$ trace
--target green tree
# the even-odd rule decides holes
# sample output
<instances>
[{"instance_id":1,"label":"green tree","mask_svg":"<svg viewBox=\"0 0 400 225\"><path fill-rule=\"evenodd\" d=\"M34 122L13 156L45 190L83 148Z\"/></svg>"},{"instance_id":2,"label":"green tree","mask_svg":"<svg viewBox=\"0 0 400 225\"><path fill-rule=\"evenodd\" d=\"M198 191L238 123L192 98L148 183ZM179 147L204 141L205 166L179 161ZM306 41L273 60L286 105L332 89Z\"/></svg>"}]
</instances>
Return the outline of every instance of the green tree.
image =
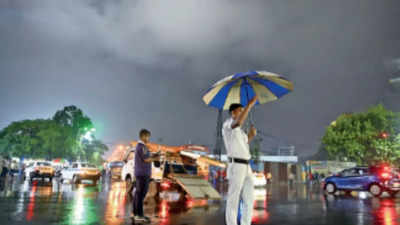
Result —
<instances>
[{"instance_id":1,"label":"green tree","mask_svg":"<svg viewBox=\"0 0 400 225\"><path fill-rule=\"evenodd\" d=\"M71 160L75 160L79 158L94 163L101 163L103 153L109 149L91 133L90 140L83 138L86 133L94 126L91 121L81 110L74 106L68 106L56 113L52 119L48 119L26 120L14 122L0 131L0 154L6 156L28 157L52 159L55 158L65 158Z\"/></svg>"},{"instance_id":2,"label":"green tree","mask_svg":"<svg viewBox=\"0 0 400 225\"><path fill-rule=\"evenodd\" d=\"M81 109L73 105L69 106L65 106L62 110L58 110L53 117L53 120L62 125L62 126L66 126L71 127L74 133L83 132L81 131L85 128L92 128L93 124L89 117L86 116Z\"/></svg>"},{"instance_id":3,"label":"green tree","mask_svg":"<svg viewBox=\"0 0 400 225\"><path fill-rule=\"evenodd\" d=\"M66 155L67 151L71 146L71 142L68 142L70 133L69 129L61 126L53 120L45 120L40 119L36 120L27 120L16 122L14 122L0 132L0 152L4 155L9 155L21 157L23 156L28 157L35 157L46 158L61 157Z\"/></svg>"},{"instance_id":4,"label":"green tree","mask_svg":"<svg viewBox=\"0 0 400 225\"><path fill-rule=\"evenodd\" d=\"M399 140L397 135L400 115L386 109L381 104L368 109L368 111L359 113L341 115L337 120L327 127L325 134L322 140L325 149L331 158L340 160L347 159L362 164L380 161L391 162L395 162L400 155L400 150L397 146Z\"/></svg>"},{"instance_id":5,"label":"green tree","mask_svg":"<svg viewBox=\"0 0 400 225\"><path fill-rule=\"evenodd\" d=\"M40 141L37 133L40 129L40 123L42 123L42 120L35 120L37 121L29 120L22 121L14 122L8 126L1 131L0 134L1 151L3 155L13 155L18 156L31 155L40 149Z\"/></svg>"},{"instance_id":6,"label":"green tree","mask_svg":"<svg viewBox=\"0 0 400 225\"><path fill-rule=\"evenodd\" d=\"M70 155L76 160L76 156L83 156L85 155L84 151L84 147L81 142L82 138L81 137L89 130L94 127L92 122L90 118L85 115L82 110L72 104L71 106L67 106L62 109L57 111L53 117L53 120L62 126L66 128L70 129L71 135L68 141L72 145L70 151Z\"/></svg>"},{"instance_id":7,"label":"green tree","mask_svg":"<svg viewBox=\"0 0 400 225\"><path fill-rule=\"evenodd\" d=\"M106 145L99 140L94 140L92 141L84 141L83 144L84 154L85 160L94 164L99 164L103 161L101 156L107 151L108 151L108 149L107 145Z\"/></svg>"}]
</instances>

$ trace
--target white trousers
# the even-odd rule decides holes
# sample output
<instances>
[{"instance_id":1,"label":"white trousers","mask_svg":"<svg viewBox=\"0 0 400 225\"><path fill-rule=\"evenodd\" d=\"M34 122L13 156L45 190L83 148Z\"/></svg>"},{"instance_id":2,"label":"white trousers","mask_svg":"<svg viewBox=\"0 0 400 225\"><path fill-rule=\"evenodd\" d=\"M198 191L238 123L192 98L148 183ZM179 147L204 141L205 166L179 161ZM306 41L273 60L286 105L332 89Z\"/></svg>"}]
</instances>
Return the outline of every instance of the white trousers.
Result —
<instances>
[{"instance_id":1,"label":"white trousers","mask_svg":"<svg viewBox=\"0 0 400 225\"><path fill-rule=\"evenodd\" d=\"M254 199L254 187L253 174L251 169L249 165L237 163L230 163L228 169L228 174L229 183L227 201L226 209L226 213L225 217L227 225L237 225L238 210L240 198L243 202L243 208L241 218L241 225L251 225L252 216Z\"/></svg>"}]
</instances>

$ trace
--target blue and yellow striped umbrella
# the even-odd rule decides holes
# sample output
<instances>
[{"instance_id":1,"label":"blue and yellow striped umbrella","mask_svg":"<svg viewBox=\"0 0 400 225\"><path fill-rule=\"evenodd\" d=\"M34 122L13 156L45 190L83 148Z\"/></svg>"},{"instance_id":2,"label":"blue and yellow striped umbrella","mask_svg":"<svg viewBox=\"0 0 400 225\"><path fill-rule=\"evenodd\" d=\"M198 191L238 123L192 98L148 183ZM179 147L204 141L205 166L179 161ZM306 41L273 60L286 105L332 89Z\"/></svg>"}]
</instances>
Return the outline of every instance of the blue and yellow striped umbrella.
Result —
<instances>
[{"instance_id":1,"label":"blue and yellow striped umbrella","mask_svg":"<svg viewBox=\"0 0 400 225\"><path fill-rule=\"evenodd\" d=\"M203 97L203 101L208 105L220 109L227 110L232 103L239 103L245 106L256 94L258 96L258 100L256 104L262 104L276 100L287 94L293 90L293 84L283 77L276 74L265 71L250 71L243 73L238 73L227 77L215 83L207 92Z\"/></svg>"}]
</instances>

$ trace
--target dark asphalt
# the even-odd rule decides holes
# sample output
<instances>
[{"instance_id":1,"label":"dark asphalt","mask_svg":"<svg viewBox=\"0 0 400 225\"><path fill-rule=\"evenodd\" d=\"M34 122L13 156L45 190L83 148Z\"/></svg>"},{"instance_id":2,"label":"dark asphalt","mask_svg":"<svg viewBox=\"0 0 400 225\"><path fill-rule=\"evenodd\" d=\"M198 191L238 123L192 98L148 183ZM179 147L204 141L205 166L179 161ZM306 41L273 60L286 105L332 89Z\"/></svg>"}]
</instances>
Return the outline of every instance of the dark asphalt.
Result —
<instances>
[{"instance_id":1,"label":"dark asphalt","mask_svg":"<svg viewBox=\"0 0 400 225\"><path fill-rule=\"evenodd\" d=\"M14 179L0 182L0 224L36 224L40 225L51 224L63 224L67 225L84 224L104 224L109 225L134 224L130 218L131 206L131 200L126 191L124 183L116 182L105 182L96 186L88 184L73 185L69 184L59 184L56 180L52 183L36 181L32 184ZM379 199L370 197L367 193L354 193L350 196L325 196L316 185L309 187L301 184L290 187L283 185L275 185L269 186L265 189L257 189L254 213L253 224L339 224L358 225L375 224L394 225L399 224L400 206L400 197L396 199L385 197ZM156 202L153 198L148 198L145 208L146 214L152 218L152 224L203 225L209 225L224 224L224 203L211 202L207 205L205 201L195 202L189 201L178 203L173 202L177 197L177 193L164 195L162 200Z\"/></svg>"}]
</instances>

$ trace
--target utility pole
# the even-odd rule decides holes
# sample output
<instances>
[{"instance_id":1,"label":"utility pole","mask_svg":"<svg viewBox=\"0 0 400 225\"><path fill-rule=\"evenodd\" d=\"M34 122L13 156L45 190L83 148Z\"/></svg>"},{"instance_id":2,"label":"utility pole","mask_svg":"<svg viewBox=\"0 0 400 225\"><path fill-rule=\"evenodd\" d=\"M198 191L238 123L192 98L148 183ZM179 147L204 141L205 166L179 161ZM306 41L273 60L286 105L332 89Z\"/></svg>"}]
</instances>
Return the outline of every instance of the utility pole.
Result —
<instances>
[{"instance_id":1,"label":"utility pole","mask_svg":"<svg viewBox=\"0 0 400 225\"><path fill-rule=\"evenodd\" d=\"M222 130L223 118L223 111L222 109L218 109L217 125L216 130L216 141L214 150L213 154L216 155L218 160L221 160L222 149L223 147Z\"/></svg>"}]
</instances>

